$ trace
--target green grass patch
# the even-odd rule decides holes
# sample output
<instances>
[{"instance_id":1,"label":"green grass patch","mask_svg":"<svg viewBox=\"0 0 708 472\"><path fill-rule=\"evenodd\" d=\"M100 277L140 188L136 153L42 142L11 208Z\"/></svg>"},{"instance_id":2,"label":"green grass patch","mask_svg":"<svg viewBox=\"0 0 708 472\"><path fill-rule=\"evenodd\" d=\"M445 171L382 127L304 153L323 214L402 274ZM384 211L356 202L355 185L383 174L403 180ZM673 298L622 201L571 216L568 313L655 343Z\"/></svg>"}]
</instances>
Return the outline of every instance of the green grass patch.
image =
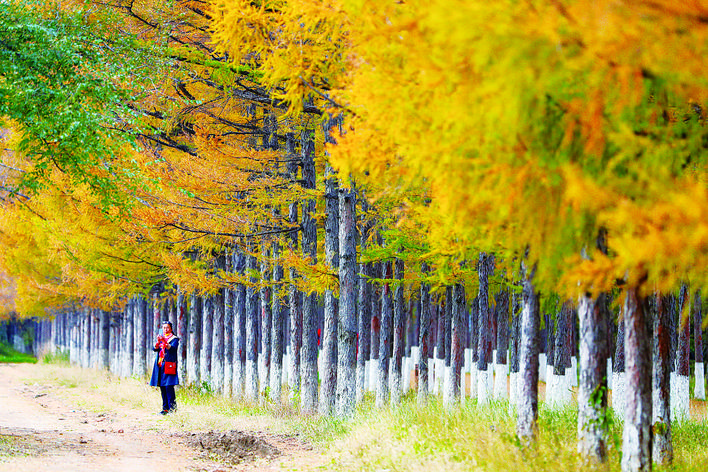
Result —
<instances>
[{"instance_id":1,"label":"green grass patch","mask_svg":"<svg viewBox=\"0 0 708 472\"><path fill-rule=\"evenodd\" d=\"M16 350L11 346L4 343L0 343L0 363L37 363L37 359L33 355L22 353Z\"/></svg>"},{"instance_id":2,"label":"green grass patch","mask_svg":"<svg viewBox=\"0 0 708 472\"><path fill-rule=\"evenodd\" d=\"M69 365L70 363L69 356L69 352L67 351L65 352L49 353L45 355L41 358L41 362L45 364L60 365Z\"/></svg>"}]
</instances>

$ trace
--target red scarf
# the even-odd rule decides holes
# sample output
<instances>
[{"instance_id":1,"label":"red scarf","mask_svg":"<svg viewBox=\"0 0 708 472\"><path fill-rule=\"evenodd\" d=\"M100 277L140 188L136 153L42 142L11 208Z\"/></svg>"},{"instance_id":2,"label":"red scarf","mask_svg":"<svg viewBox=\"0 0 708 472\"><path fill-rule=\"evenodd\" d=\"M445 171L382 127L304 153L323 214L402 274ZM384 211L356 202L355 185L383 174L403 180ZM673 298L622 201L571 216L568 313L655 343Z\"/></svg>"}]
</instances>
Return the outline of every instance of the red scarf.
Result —
<instances>
[{"instance_id":1,"label":"red scarf","mask_svg":"<svg viewBox=\"0 0 708 472\"><path fill-rule=\"evenodd\" d=\"M157 342L155 345L155 349L160 349L158 357L158 365L162 366L163 362L164 362L165 352L166 349L169 349L170 345L169 341L174 337L174 334L171 334L169 339L164 337L163 335L158 335Z\"/></svg>"}]
</instances>

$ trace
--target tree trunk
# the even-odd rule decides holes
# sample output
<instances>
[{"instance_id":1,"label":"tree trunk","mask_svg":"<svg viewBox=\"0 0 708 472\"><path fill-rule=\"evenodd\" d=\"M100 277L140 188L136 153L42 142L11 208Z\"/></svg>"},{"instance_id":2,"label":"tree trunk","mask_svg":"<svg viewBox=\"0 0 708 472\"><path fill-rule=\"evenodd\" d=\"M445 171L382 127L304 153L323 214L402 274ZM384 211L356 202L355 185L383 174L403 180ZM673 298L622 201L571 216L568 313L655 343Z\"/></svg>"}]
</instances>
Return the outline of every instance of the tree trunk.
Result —
<instances>
[{"instance_id":1,"label":"tree trunk","mask_svg":"<svg viewBox=\"0 0 708 472\"><path fill-rule=\"evenodd\" d=\"M224 361L223 390L224 396L230 398L233 396L234 362L234 321L234 292L230 287L222 289L223 297L224 329L224 346L223 357ZM234 257L228 252L225 255L225 265L227 272L233 272L232 262Z\"/></svg>"},{"instance_id":2,"label":"tree trunk","mask_svg":"<svg viewBox=\"0 0 708 472\"><path fill-rule=\"evenodd\" d=\"M600 295L597 300L593 300L587 293L579 297L578 305L579 327L580 382L578 392L578 451L585 460L594 463L600 463L605 462L607 449L606 444L608 432L602 419L607 416L607 384L606 371L607 347L606 299L605 295Z\"/></svg>"},{"instance_id":3,"label":"tree trunk","mask_svg":"<svg viewBox=\"0 0 708 472\"><path fill-rule=\"evenodd\" d=\"M290 335L289 336L289 373L288 378L290 394L293 399L300 390L301 381L300 370L300 354L302 343L303 314L302 309L302 295L295 284L298 275L296 270L291 266L288 273L290 282L288 294ZM292 181L296 181L298 177L298 168L302 161L295 153L295 137L293 133L286 133L286 152L288 156L288 173ZM298 203L294 202L289 205L288 221L293 228L288 232L288 247L294 254L298 248Z\"/></svg>"},{"instance_id":4,"label":"tree trunk","mask_svg":"<svg viewBox=\"0 0 708 472\"><path fill-rule=\"evenodd\" d=\"M303 329L301 359L301 411L307 414L316 413L318 400L318 367L317 363L318 351L316 294L305 294L303 301ZM303 202L302 219L303 245L303 255L309 258L311 263L317 263L317 229L314 217L316 206L315 199L308 199ZM315 189L314 143L308 130L304 129L301 135L301 146L303 187L307 189Z\"/></svg>"},{"instance_id":5,"label":"tree trunk","mask_svg":"<svg viewBox=\"0 0 708 472\"><path fill-rule=\"evenodd\" d=\"M101 309L99 315L99 332L98 330L99 337L98 341L99 349L99 361L98 365L100 369L108 369L110 365L109 362L110 323L109 314Z\"/></svg>"},{"instance_id":6,"label":"tree trunk","mask_svg":"<svg viewBox=\"0 0 708 472\"><path fill-rule=\"evenodd\" d=\"M382 287L380 341L379 345L378 380L376 395L376 406L380 408L384 407L389 399L389 368L391 327L393 303L390 282L385 282ZM392 272L392 264L389 260L382 263L383 279L391 279L393 275Z\"/></svg>"},{"instance_id":7,"label":"tree trunk","mask_svg":"<svg viewBox=\"0 0 708 472\"><path fill-rule=\"evenodd\" d=\"M356 257L356 215L355 211L356 195L353 189L339 188L339 280L340 288L339 297L338 336L337 398L338 396L337 411L338 416L353 416L356 405L358 372L355 371L357 364L356 354L357 348L357 319L356 312L357 290Z\"/></svg>"},{"instance_id":8,"label":"tree trunk","mask_svg":"<svg viewBox=\"0 0 708 472\"><path fill-rule=\"evenodd\" d=\"M256 257L252 254L246 255L246 272L249 274L250 282L246 290L246 350L245 387L245 398L251 402L256 402L258 398L258 372L257 359L258 353L257 338L258 322L257 301L258 293L256 290L256 285L260 279L256 276L257 268L257 264Z\"/></svg>"},{"instance_id":9,"label":"tree trunk","mask_svg":"<svg viewBox=\"0 0 708 472\"><path fill-rule=\"evenodd\" d=\"M273 400L279 404L282 402L281 395L282 380L283 370L284 330L284 301L280 289L284 275L282 263L280 262L281 252L280 244L276 241L272 246L273 256L272 325L271 343L272 341L271 358L270 395Z\"/></svg>"},{"instance_id":10,"label":"tree trunk","mask_svg":"<svg viewBox=\"0 0 708 472\"><path fill-rule=\"evenodd\" d=\"M197 385L201 385L200 368L201 330L201 299L193 292L190 297L190 308L189 325L188 329L189 333L187 347L187 363L186 367L187 377L187 384Z\"/></svg>"},{"instance_id":11,"label":"tree trunk","mask_svg":"<svg viewBox=\"0 0 708 472\"><path fill-rule=\"evenodd\" d=\"M142 297L138 296L132 298L132 306L133 304L134 322L135 350L133 368L133 374L142 378L147 372L146 360L147 350L147 313L144 307Z\"/></svg>"},{"instance_id":12,"label":"tree trunk","mask_svg":"<svg viewBox=\"0 0 708 472\"><path fill-rule=\"evenodd\" d=\"M366 381L368 378L366 369L370 358L371 346L371 296L372 292L369 278L371 275L371 263L359 264L360 275L358 297L359 312L358 327L357 373L356 396L356 402L359 403L363 400L367 387ZM368 234L365 226L361 240L362 250L365 246L365 242Z\"/></svg>"},{"instance_id":13,"label":"tree trunk","mask_svg":"<svg viewBox=\"0 0 708 472\"><path fill-rule=\"evenodd\" d=\"M495 298L495 317L497 321L497 332L495 368L494 389L494 398L499 399L503 399L507 398L507 381L508 367L507 363L508 339L509 298L509 291L505 289L499 292Z\"/></svg>"},{"instance_id":14,"label":"tree trunk","mask_svg":"<svg viewBox=\"0 0 708 472\"><path fill-rule=\"evenodd\" d=\"M672 380L671 393L671 413L673 421L683 421L689 419L690 383L689 361L690 349L690 323L689 321L690 305L687 286L683 284L680 291L678 306L677 329L677 345L675 374Z\"/></svg>"},{"instance_id":15,"label":"tree trunk","mask_svg":"<svg viewBox=\"0 0 708 472\"><path fill-rule=\"evenodd\" d=\"M232 387L233 395L236 399L241 399L245 398L246 365L246 344L247 322L247 290L246 285L242 283L238 283L235 287L234 294L234 338L233 361L233 383ZM235 250L233 256L233 269L235 273L241 276L245 275L246 261L246 255L240 250Z\"/></svg>"},{"instance_id":16,"label":"tree trunk","mask_svg":"<svg viewBox=\"0 0 708 472\"><path fill-rule=\"evenodd\" d=\"M479 328L477 371L478 380L477 389L478 404L484 404L490 400L491 394L489 387L492 374L488 367L492 363L491 335L491 319L489 311L489 277L493 274L494 266L494 256L486 253L480 253L477 269L478 269L479 289L478 299L479 309L478 330Z\"/></svg>"},{"instance_id":17,"label":"tree trunk","mask_svg":"<svg viewBox=\"0 0 708 472\"><path fill-rule=\"evenodd\" d=\"M625 327L625 357L626 391L625 415L621 467L623 472L651 471L652 437L651 423L652 419L652 391L651 382L652 376L650 335L651 331L650 317L646 313L644 300L639 297L637 287L628 288L626 296L624 321Z\"/></svg>"},{"instance_id":18,"label":"tree trunk","mask_svg":"<svg viewBox=\"0 0 708 472\"><path fill-rule=\"evenodd\" d=\"M701 297L700 288L695 293L694 303L692 308L693 312L694 330L695 373L694 396L696 399L705 400L705 372L703 352L702 324Z\"/></svg>"},{"instance_id":19,"label":"tree trunk","mask_svg":"<svg viewBox=\"0 0 708 472\"><path fill-rule=\"evenodd\" d=\"M200 352L200 376L201 384L208 386L209 390L213 388L211 376L213 333L213 316L214 312L213 305L213 296L202 297L202 309L201 338L202 342Z\"/></svg>"},{"instance_id":20,"label":"tree trunk","mask_svg":"<svg viewBox=\"0 0 708 472\"><path fill-rule=\"evenodd\" d=\"M187 346L189 342L188 321L186 302L184 292L180 289L178 289L177 306L177 323L176 327L178 336L180 337L180 341L178 349L178 365L180 382L186 383ZM147 308L145 300L140 296L140 302L147 319ZM148 363L147 365L148 369L152 366ZM147 341L145 345L147 349Z\"/></svg>"},{"instance_id":21,"label":"tree trunk","mask_svg":"<svg viewBox=\"0 0 708 472\"><path fill-rule=\"evenodd\" d=\"M451 361L450 365L451 375L451 391L448 395L449 402L448 407L449 408L459 403L461 395L461 374L464 357L464 318L466 311L465 288L461 283L456 283L452 288L451 297L449 301L452 306L451 335Z\"/></svg>"},{"instance_id":22,"label":"tree trunk","mask_svg":"<svg viewBox=\"0 0 708 472\"><path fill-rule=\"evenodd\" d=\"M404 263L401 259L396 259L394 269L394 277L396 281L393 297L393 345L391 379L391 394L390 403L394 406L400 403L402 395L402 365L405 343L404 331L405 323L405 304L403 290L404 268Z\"/></svg>"},{"instance_id":23,"label":"tree trunk","mask_svg":"<svg viewBox=\"0 0 708 472\"><path fill-rule=\"evenodd\" d=\"M324 294L324 328L322 334L322 353L321 392L319 404L319 412L324 415L334 414L337 385L337 368L338 358L337 351L338 301L333 290L325 289ZM330 271L334 272L339 270L339 200L337 183L334 171L330 166L325 165L325 262ZM334 121L331 117L325 124L325 136L326 142L331 143L330 130Z\"/></svg>"},{"instance_id":24,"label":"tree trunk","mask_svg":"<svg viewBox=\"0 0 708 472\"><path fill-rule=\"evenodd\" d=\"M272 340L271 336L273 327L272 318L272 292L271 287L264 285L260 288L261 335L259 363L259 375L260 391L262 395L266 395L266 390L270 384L271 364L270 366L272 344ZM271 277L271 271L269 262L270 252L269 248L264 245L262 252L260 264L261 270L261 277L263 281L270 281Z\"/></svg>"},{"instance_id":25,"label":"tree trunk","mask_svg":"<svg viewBox=\"0 0 708 472\"><path fill-rule=\"evenodd\" d=\"M670 330L669 310L666 304L667 299L658 295L655 298L655 305L653 325L652 374L652 427L653 433L652 458L655 463L663 465L672 463L673 453L671 435L670 371L669 364Z\"/></svg>"},{"instance_id":26,"label":"tree trunk","mask_svg":"<svg viewBox=\"0 0 708 472\"><path fill-rule=\"evenodd\" d=\"M538 409L538 353L539 309L539 301L533 285L534 267L530 272L523 270L523 303L521 319L520 362L520 384L518 401L517 434L522 442L528 445L535 440L537 427Z\"/></svg>"},{"instance_id":27,"label":"tree trunk","mask_svg":"<svg viewBox=\"0 0 708 472\"><path fill-rule=\"evenodd\" d=\"M428 359L430 358L431 328L430 303L430 287L424 280L421 284L421 300L419 339L418 385L417 399L418 403L422 405L427 403L427 398L429 390L429 372ZM421 266L421 272L424 277L428 275L429 269L428 264L424 262Z\"/></svg>"}]
</instances>

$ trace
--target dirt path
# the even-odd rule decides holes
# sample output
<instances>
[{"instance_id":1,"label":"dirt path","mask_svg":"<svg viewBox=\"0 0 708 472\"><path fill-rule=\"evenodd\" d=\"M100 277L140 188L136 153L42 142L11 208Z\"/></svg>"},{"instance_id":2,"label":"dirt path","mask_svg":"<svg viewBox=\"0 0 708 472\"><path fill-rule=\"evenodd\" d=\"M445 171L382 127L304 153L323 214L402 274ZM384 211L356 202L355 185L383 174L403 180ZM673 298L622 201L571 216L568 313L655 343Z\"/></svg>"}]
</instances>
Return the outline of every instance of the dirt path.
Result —
<instances>
[{"instance_id":1,"label":"dirt path","mask_svg":"<svg viewBox=\"0 0 708 472\"><path fill-rule=\"evenodd\" d=\"M299 470L298 464L318 462L311 448L296 438L261 432L225 432L189 431L152 411L132 408L123 404L112 404L98 414L95 408L80 408L81 400L98 394L83 390L75 394L77 401L62 394L62 388L51 382L26 380L36 377L38 369L29 364L0 364L0 471L92 471L113 472L157 470L184 471L282 470ZM223 454L215 460L207 454L217 450L233 458L239 458L239 463L223 461Z\"/></svg>"}]
</instances>

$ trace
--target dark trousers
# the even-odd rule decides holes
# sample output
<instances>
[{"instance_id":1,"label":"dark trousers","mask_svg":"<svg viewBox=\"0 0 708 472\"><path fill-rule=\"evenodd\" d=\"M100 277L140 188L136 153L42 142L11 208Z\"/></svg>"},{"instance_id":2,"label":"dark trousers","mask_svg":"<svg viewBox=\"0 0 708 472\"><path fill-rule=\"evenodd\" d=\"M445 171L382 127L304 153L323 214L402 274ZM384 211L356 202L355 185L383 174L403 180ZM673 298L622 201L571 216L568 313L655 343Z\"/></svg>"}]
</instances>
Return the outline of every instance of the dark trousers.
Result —
<instances>
[{"instance_id":1,"label":"dark trousers","mask_svg":"<svg viewBox=\"0 0 708 472\"><path fill-rule=\"evenodd\" d=\"M162 397L163 406L163 410L169 411L176 408L176 399L175 390L174 386L161 386L160 389Z\"/></svg>"}]
</instances>

